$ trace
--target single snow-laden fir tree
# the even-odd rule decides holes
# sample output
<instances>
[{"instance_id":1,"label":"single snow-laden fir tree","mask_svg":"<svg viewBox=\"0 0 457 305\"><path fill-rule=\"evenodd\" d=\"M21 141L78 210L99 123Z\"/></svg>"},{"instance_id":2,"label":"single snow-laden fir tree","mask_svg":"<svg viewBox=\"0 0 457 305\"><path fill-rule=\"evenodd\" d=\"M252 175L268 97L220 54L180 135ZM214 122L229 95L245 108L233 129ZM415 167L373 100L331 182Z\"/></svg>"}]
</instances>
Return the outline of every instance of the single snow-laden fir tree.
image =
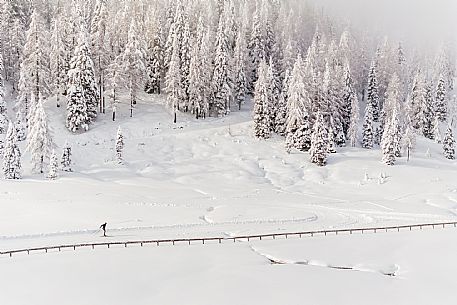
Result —
<instances>
[{"instance_id":1,"label":"single snow-laden fir tree","mask_svg":"<svg viewBox=\"0 0 457 305\"><path fill-rule=\"evenodd\" d=\"M123 52L116 61L120 63L121 74L120 74L123 81L129 92L130 100L130 117L133 117L133 108L137 101L137 93L144 88L144 76L146 69L144 61L144 42L138 40L137 34L137 30L135 25L135 21L132 21L128 35L128 41Z\"/></svg>"},{"instance_id":2,"label":"single snow-laden fir tree","mask_svg":"<svg viewBox=\"0 0 457 305\"><path fill-rule=\"evenodd\" d=\"M271 81L267 64L263 59L260 64L258 71L258 77L257 81L255 85L254 98L254 133L257 138L262 139L266 139L270 137L271 128L270 117L269 110L270 112L271 90Z\"/></svg>"},{"instance_id":3,"label":"single snow-laden fir tree","mask_svg":"<svg viewBox=\"0 0 457 305\"><path fill-rule=\"evenodd\" d=\"M311 146L309 151L311 159L310 158L311 162L319 166L324 166L327 162L327 157L329 144L328 141L328 129L325 123L324 116L319 112L318 112L316 121L314 125L311 140Z\"/></svg>"},{"instance_id":4,"label":"single snow-laden fir tree","mask_svg":"<svg viewBox=\"0 0 457 305\"><path fill-rule=\"evenodd\" d=\"M425 97L424 102L421 106L421 122L422 132L425 137L433 140L433 124L435 115L434 110L434 103L431 83L429 81L425 86Z\"/></svg>"},{"instance_id":5,"label":"single snow-laden fir tree","mask_svg":"<svg viewBox=\"0 0 457 305\"><path fill-rule=\"evenodd\" d=\"M309 93L306 89L302 72L302 63L301 56L299 55L294 65L290 80L288 89L287 110L286 137L286 150L289 154L293 148L302 151L309 151L311 144L311 137L312 129L310 125L310 120L307 105L311 104Z\"/></svg>"},{"instance_id":6,"label":"single snow-laden fir tree","mask_svg":"<svg viewBox=\"0 0 457 305\"><path fill-rule=\"evenodd\" d=\"M229 61L230 56L229 51L228 39L225 30L223 16L220 17L216 39L216 47L214 63L214 71L212 81L212 101L210 107L213 114L217 117L221 117L229 113L230 109L230 101L232 98L232 82L230 78L231 74L230 70Z\"/></svg>"},{"instance_id":7,"label":"single snow-laden fir tree","mask_svg":"<svg viewBox=\"0 0 457 305\"><path fill-rule=\"evenodd\" d=\"M49 65L49 40L44 21L35 8L32 14L28 31L26 33L26 42L23 51L21 67L21 72L25 78L25 88L21 88L23 94L30 96L33 92L37 97L41 93L45 98L50 94L49 85L50 74Z\"/></svg>"},{"instance_id":8,"label":"single snow-laden fir tree","mask_svg":"<svg viewBox=\"0 0 457 305\"><path fill-rule=\"evenodd\" d=\"M246 61L246 43L244 33L245 32L239 31L238 36L237 34L236 44L234 52L234 90L235 100L238 105L238 109L241 110L241 106L245 101L247 90L247 84L246 69L245 65Z\"/></svg>"},{"instance_id":9,"label":"single snow-laden fir tree","mask_svg":"<svg viewBox=\"0 0 457 305\"><path fill-rule=\"evenodd\" d=\"M445 122L447 118L447 98L446 81L443 75L440 75L435 93L435 100L434 109L435 115L438 119L441 122Z\"/></svg>"},{"instance_id":10,"label":"single snow-laden fir tree","mask_svg":"<svg viewBox=\"0 0 457 305\"><path fill-rule=\"evenodd\" d=\"M53 145L52 140L51 133L48 124L47 118L44 110L42 97L41 94L33 110L30 121L30 130L28 138L28 144L26 149L31 155L31 160L33 168L32 171L35 173L44 173L45 168L48 163L52 150Z\"/></svg>"},{"instance_id":11,"label":"single snow-laden fir tree","mask_svg":"<svg viewBox=\"0 0 457 305\"><path fill-rule=\"evenodd\" d=\"M97 108L99 96L95 79L94 68L93 63L91 59L87 41L86 33L81 31L78 44L70 63L70 69L68 74L69 80L67 95L67 109L66 126L72 133L80 130L88 131L90 125L97 116Z\"/></svg>"},{"instance_id":12,"label":"single snow-laden fir tree","mask_svg":"<svg viewBox=\"0 0 457 305\"><path fill-rule=\"evenodd\" d=\"M5 93L4 88L4 78L3 80L4 70L3 57L0 51L0 135L2 135L6 133L7 129L7 105L4 96Z\"/></svg>"},{"instance_id":13,"label":"single snow-laden fir tree","mask_svg":"<svg viewBox=\"0 0 457 305\"><path fill-rule=\"evenodd\" d=\"M17 137L16 130L13 124L10 121L5 141L5 146L3 152L3 174L5 179L22 179L22 174L21 153L18 145L17 144Z\"/></svg>"},{"instance_id":14,"label":"single snow-laden fir tree","mask_svg":"<svg viewBox=\"0 0 457 305\"><path fill-rule=\"evenodd\" d=\"M47 177L48 179L53 180L57 179L58 175L58 161L57 156L54 150L53 150L51 154L50 160L49 169Z\"/></svg>"},{"instance_id":15,"label":"single snow-laden fir tree","mask_svg":"<svg viewBox=\"0 0 457 305\"><path fill-rule=\"evenodd\" d=\"M170 62L168 71L166 75L166 90L168 94L167 98L167 102L169 106L173 109L174 115L174 123L178 122L177 121L177 110L179 110L179 105L180 99L183 94L182 81L181 83L182 78L180 66L179 54L178 43L178 36L175 36L173 42L173 49Z\"/></svg>"},{"instance_id":16,"label":"single snow-laden fir tree","mask_svg":"<svg viewBox=\"0 0 457 305\"><path fill-rule=\"evenodd\" d=\"M454 160L455 158L455 152L456 142L454 137L453 134L452 128L449 126L446 133L443 143L444 155L447 159Z\"/></svg>"},{"instance_id":17,"label":"single snow-laden fir tree","mask_svg":"<svg viewBox=\"0 0 457 305\"><path fill-rule=\"evenodd\" d=\"M372 110L373 122L378 122L380 117L380 105L379 90L379 86L377 72L376 67L377 69L377 65L375 61L373 61L370 68L368 83L367 94L367 103L371 103L372 104L371 108Z\"/></svg>"},{"instance_id":18,"label":"single snow-laden fir tree","mask_svg":"<svg viewBox=\"0 0 457 305\"><path fill-rule=\"evenodd\" d=\"M115 149L116 153L116 159L119 164L122 164L123 162L123 152L125 143L124 142L124 138L123 133L121 127L119 127L117 132Z\"/></svg>"},{"instance_id":19,"label":"single snow-laden fir tree","mask_svg":"<svg viewBox=\"0 0 457 305\"><path fill-rule=\"evenodd\" d=\"M363 127L362 143L362 147L368 149L372 149L374 144L373 122L373 105L371 102L367 102L364 118Z\"/></svg>"},{"instance_id":20,"label":"single snow-laden fir tree","mask_svg":"<svg viewBox=\"0 0 457 305\"><path fill-rule=\"evenodd\" d=\"M66 141L64 146L61 158L61 169L66 172L72 172L72 151L71 147L68 142L69 141Z\"/></svg>"}]
</instances>

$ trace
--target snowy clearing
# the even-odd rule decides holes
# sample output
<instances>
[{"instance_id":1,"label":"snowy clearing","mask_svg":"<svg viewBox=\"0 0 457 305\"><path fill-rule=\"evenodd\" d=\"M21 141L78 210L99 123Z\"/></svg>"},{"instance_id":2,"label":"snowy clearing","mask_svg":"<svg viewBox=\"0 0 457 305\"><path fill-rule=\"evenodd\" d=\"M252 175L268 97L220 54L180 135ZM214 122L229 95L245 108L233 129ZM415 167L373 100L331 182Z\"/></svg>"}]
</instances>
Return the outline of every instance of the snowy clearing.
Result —
<instances>
[{"instance_id":1,"label":"snowy clearing","mask_svg":"<svg viewBox=\"0 0 457 305\"><path fill-rule=\"evenodd\" d=\"M70 136L57 121L53 127L58 144L69 138L74 148L75 173L64 173L56 182L26 173L23 181L2 181L0 216L0 250L71 243L164 238L223 236L326 229L408 224L457 220L457 182L455 178L456 163L444 159L437 144L423 140L408 164L403 158L398 166L390 167L380 164L380 151L345 148L330 158L328 167L319 168L309 163L307 153L284 153L282 139L259 141L252 137L249 109L221 120L197 121L183 115L176 130L170 122L170 116L158 100L145 97L137 117L131 120L120 118L126 137L125 165L121 166L113 162L113 141L101 140L114 137L118 124L104 121L87 134ZM434 231L317 237L313 239L268 241L167 247L138 247L69 251L0 259L4 276L0 283L4 304L29 304L33 295L34 304L47 304L58 297L60 304L125 304L135 294L135 304L176 304L185 298L187 304L251 304L294 304L304 299L313 304L416 304L426 304L433 300L440 304L451 304L456 295L451 288L456 265L452 256L457 230L447 229ZM104 221L108 222L108 238L103 238L97 228ZM268 257L286 263L272 266ZM378 180L381 173L386 173L386 181L380 185ZM432 157L425 157L430 147ZM49 111L59 115L50 105Z\"/></svg>"}]
</instances>

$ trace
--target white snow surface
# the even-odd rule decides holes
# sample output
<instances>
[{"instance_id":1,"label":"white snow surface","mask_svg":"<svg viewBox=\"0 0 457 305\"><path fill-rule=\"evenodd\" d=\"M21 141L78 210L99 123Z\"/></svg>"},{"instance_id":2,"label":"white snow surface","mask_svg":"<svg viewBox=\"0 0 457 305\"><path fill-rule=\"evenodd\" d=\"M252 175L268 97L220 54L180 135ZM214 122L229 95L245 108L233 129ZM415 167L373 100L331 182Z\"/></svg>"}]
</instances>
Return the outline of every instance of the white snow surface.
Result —
<instances>
[{"instance_id":1,"label":"white snow surface","mask_svg":"<svg viewBox=\"0 0 457 305\"><path fill-rule=\"evenodd\" d=\"M120 107L117 122L110 122L110 114L102 115L88 133L73 135L64 129L64 108L57 109L51 100L46 106L59 152L67 139L73 148L74 173L61 173L58 180L50 181L39 175L32 175L27 152L23 157L24 179L20 181L0 181L0 251L22 248L90 242L141 240L164 238L207 237L407 224L457 220L457 162L444 159L441 145L420 138L409 162L403 157L391 168L380 163L381 151L344 147L329 157L329 165L320 169L309 162L309 154L296 152L289 155L284 151L284 140L278 136L263 142L253 137L250 104L222 119L195 120L190 115L180 114L175 126L161 98L144 96L130 120L126 106ZM85 304L273 304L453 304L457 301L456 280L457 229L419 231L267 241L184 246L143 247L66 251L59 253L24 255L0 258L0 304ZM115 160L115 136L120 124L125 138L124 164L119 166ZM101 237L98 228L105 220L108 224L108 238ZM388 177L381 183L379 178L382 173Z\"/></svg>"}]
</instances>

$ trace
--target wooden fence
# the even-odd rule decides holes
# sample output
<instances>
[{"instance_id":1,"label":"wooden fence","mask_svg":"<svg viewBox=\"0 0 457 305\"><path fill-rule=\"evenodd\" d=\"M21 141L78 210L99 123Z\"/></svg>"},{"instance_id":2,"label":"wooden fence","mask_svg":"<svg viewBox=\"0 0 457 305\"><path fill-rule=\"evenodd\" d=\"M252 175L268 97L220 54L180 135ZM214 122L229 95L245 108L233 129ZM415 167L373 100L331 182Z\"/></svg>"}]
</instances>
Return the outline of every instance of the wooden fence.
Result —
<instances>
[{"instance_id":1,"label":"wooden fence","mask_svg":"<svg viewBox=\"0 0 457 305\"><path fill-rule=\"evenodd\" d=\"M29 254L33 252L40 252L47 253L52 250L60 252L65 249L75 250L81 248L88 248L105 247L109 248L115 246L120 246L127 247L133 245L140 245L141 247L152 244L157 246L164 245L171 245L184 244L188 245L197 244L203 244L213 242L217 243L243 241L263 240L270 239L296 237L300 238L305 237L312 237L318 235L326 236L331 235L362 233L376 233L394 231L398 232L402 231L412 231L413 229L436 228L457 227L457 222L442 222L440 223L435 223L408 225L380 227L357 228L349 229L320 230L316 231L294 232L268 234L252 235L229 237L216 237L180 239L166 239L152 240L130 241L105 242L93 243L85 243L68 245L64 245L11 250L0 252L0 256L7 256L11 257L15 254L25 253Z\"/></svg>"}]
</instances>

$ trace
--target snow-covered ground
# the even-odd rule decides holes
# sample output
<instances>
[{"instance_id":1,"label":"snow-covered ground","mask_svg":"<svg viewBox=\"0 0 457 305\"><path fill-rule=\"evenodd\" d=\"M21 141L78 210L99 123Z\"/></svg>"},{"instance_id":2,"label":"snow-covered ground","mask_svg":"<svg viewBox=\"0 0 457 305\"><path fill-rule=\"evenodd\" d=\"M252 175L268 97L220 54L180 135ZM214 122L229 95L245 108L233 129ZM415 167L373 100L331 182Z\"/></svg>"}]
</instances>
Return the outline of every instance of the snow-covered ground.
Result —
<instances>
[{"instance_id":1,"label":"snow-covered ground","mask_svg":"<svg viewBox=\"0 0 457 305\"><path fill-rule=\"evenodd\" d=\"M47 107L53 125L56 144L61 147L67 139L73 146L74 173L62 173L57 181L49 181L38 175L31 175L28 154L23 157L25 179L18 181L0 181L0 251L27 247L98 241L133 240L176 237L200 237L387 225L457 220L457 162L443 159L440 145L421 138L409 163L402 157L393 168L380 164L381 151L344 148L330 157L328 166L319 168L309 163L307 154L285 152L281 137L262 142L252 137L250 104L222 119L193 120L190 116L179 114L177 126L171 123L171 116L159 99L145 96L137 106L133 119L128 118L128 108L121 108L118 122L110 122L109 114L103 115L87 134L71 135L63 127L63 109L56 109L51 101ZM457 266L455 261L457 229L435 231L275 241L218 245L84 250L73 252L42 254L0 259L0 304L225 304L431 304L456 304L455 275ZM114 140L119 123L123 129L126 143L124 166L114 162ZM108 238L101 238L97 226L108 221ZM272 266L267 257L288 263ZM351 267L356 270L339 270L327 266ZM382 274L396 272L394 277Z\"/></svg>"},{"instance_id":2,"label":"snow-covered ground","mask_svg":"<svg viewBox=\"0 0 457 305\"><path fill-rule=\"evenodd\" d=\"M346 304L357 305L416 304L456 304L455 275L457 271L455 256L457 250L456 229L414 232L335 236L255 242L201 245L155 246L69 251L45 254L19 255L12 258L1 258L1 303L18 305L39 304L83 305L90 304L182 304L193 305L218 304L222 305L245 304L275 305L280 304ZM285 264L270 264L271 258L285 262Z\"/></svg>"}]
</instances>

